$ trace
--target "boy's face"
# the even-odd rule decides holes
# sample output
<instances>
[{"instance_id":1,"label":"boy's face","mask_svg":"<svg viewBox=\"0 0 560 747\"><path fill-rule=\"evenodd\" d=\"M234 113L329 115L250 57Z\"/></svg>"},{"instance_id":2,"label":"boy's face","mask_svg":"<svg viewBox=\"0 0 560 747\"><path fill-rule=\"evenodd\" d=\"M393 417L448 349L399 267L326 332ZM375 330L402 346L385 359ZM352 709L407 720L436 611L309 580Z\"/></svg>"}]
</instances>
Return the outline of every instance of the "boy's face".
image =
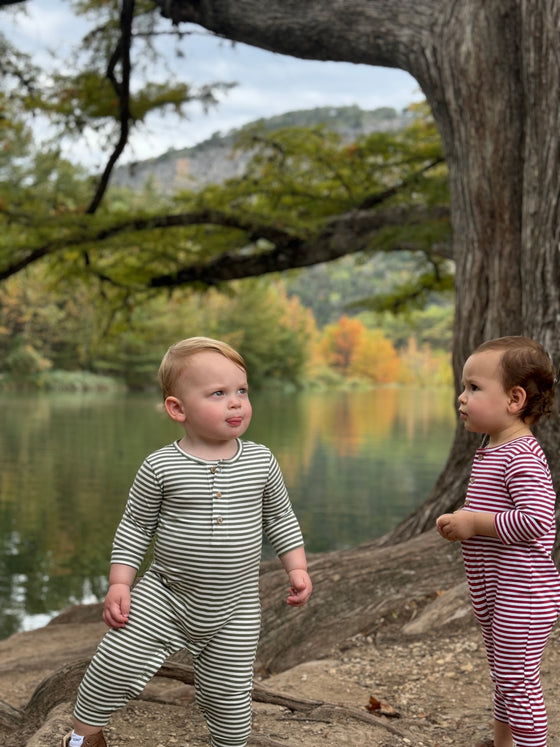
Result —
<instances>
[{"instance_id":1,"label":"boy's face","mask_svg":"<svg viewBox=\"0 0 560 747\"><path fill-rule=\"evenodd\" d=\"M192 446L199 445L211 446L221 444L241 436L247 429L251 420L252 410L248 395L247 377L245 371L220 353L213 351L202 351L191 356L186 360L183 371L178 380L175 395L166 399L166 408L171 417L184 425L186 435Z\"/></svg>"}]
</instances>

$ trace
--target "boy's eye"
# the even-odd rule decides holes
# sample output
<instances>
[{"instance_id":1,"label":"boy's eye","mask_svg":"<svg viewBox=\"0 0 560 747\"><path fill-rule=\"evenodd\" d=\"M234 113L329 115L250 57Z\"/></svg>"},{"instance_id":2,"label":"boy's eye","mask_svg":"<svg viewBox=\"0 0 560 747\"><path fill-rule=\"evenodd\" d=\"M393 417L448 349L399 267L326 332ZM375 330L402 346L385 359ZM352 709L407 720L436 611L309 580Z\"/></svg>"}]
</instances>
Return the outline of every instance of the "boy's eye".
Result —
<instances>
[{"instance_id":1,"label":"boy's eye","mask_svg":"<svg viewBox=\"0 0 560 747\"><path fill-rule=\"evenodd\" d=\"M217 396L221 396L223 395L223 391L221 390L215 390L217 391L213 392L213 395Z\"/></svg>"},{"instance_id":2,"label":"boy's eye","mask_svg":"<svg viewBox=\"0 0 560 747\"><path fill-rule=\"evenodd\" d=\"M246 388L240 388L238 391L238 393L242 395L246 395L248 393L248 389Z\"/></svg>"}]
</instances>

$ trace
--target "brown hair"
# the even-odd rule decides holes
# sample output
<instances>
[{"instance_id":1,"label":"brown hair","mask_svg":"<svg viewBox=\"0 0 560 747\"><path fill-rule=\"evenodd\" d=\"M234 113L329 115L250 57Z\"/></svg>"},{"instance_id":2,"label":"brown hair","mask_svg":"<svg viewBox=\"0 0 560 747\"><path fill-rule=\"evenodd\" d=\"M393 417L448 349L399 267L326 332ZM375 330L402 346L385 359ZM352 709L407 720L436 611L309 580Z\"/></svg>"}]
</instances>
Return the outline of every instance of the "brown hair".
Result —
<instances>
[{"instance_id":1,"label":"brown hair","mask_svg":"<svg viewBox=\"0 0 560 747\"><path fill-rule=\"evenodd\" d=\"M161 362L158 373L158 379L164 400L174 393L177 381L183 369L184 364L187 359L197 353L205 351L213 351L221 354L246 371L246 365L241 355L227 343L207 337L192 337L180 341L169 347Z\"/></svg>"},{"instance_id":2,"label":"brown hair","mask_svg":"<svg viewBox=\"0 0 560 747\"><path fill-rule=\"evenodd\" d=\"M502 382L505 392L509 391L516 386L522 387L527 395L526 405L520 414L522 420L531 424L536 423L541 417L550 415L554 399L555 371L550 357L542 345L530 338L522 336L507 336L485 341L473 353L483 352L490 350L503 351L500 363L502 374Z\"/></svg>"}]
</instances>

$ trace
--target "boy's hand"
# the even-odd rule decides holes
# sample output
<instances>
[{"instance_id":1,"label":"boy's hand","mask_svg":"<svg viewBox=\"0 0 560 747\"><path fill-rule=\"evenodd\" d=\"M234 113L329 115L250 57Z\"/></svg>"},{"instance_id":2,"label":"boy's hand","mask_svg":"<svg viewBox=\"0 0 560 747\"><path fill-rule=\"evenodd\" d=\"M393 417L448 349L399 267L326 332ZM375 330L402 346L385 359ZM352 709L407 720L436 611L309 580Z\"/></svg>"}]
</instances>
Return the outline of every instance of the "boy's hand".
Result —
<instances>
[{"instance_id":1,"label":"boy's hand","mask_svg":"<svg viewBox=\"0 0 560 747\"><path fill-rule=\"evenodd\" d=\"M299 569L290 570L288 574L291 586L290 593L287 599L287 604L291 606L303 606L308 600L312 591L312 583L307 571Z\"/></svg>"},{"instance_id":2,"label":"boy's hand","mask_svg":"<svg viewBox=\"0 0 560 747\"><path fill-rule=\"evenodd\" d=\"M128 584L120 583L115 583L110 586L105 599L103 613L103 620L109 627L116 628L121 628L125 626L128 620L130 609L130 588Z\"/></svg>"}]
</instances>

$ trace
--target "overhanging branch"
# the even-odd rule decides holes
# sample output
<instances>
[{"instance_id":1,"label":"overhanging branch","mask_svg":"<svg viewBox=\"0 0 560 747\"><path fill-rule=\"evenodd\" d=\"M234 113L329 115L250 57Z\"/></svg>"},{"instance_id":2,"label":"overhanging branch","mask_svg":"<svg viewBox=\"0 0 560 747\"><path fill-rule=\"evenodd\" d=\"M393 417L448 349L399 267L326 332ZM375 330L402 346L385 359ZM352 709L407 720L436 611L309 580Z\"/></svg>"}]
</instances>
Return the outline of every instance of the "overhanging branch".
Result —
<instances>
[{"instance_id":1,"label":"overhanging branch","mask_svg":"<svg viewBox=\"0 0 560 747\"><path fill-rule=\"evenodd\" d=\"M268 224L262 224L248 216L241 216L211 209L171 215L155 216L128 221L84 235L84 230L74 237L70 235L31 250L22 257L0 270L0 281L4 280L47 256L72 248L90 248L93 244L134 231L177 228L200 225L211 225L219 227L237 229L245 234L246 245L265 239L275 247L265 252L239 253L229 252L202 264L183 268L175 273L153 277L148 284L151 288L170 287L198 282L207 285L321 263L370 248L375 233L385 227L417 224L425 220L449 220L449 208L445 206L435 208L398 206L384 209L351 211L331 219L314 238L301 236ZM438 256L452 258L445 246L438 244Z\"/></svg>"},{"instance_id":2,"label":"overhanging branch","mask_svg":"<svg viewBox=\"0 0 560 747\"><path fill-rule=\"evenodd\" d=\"M354 211L332 219L318 236L311 239L291 236L282 242L277 242L275 248L266 252L243 254L228 252L202 265L189 266L174 273L153 277L150 282L151 288L175 287L192 283L198 283L210 286L237 279L252 277L303 267L330 261L371 248L373 234L388 225L412 224L429 219L449 219L449 211L446 206L429 210L423 207L412 208L402 206L380 211Z\"/></svg>"}]
</instances>

